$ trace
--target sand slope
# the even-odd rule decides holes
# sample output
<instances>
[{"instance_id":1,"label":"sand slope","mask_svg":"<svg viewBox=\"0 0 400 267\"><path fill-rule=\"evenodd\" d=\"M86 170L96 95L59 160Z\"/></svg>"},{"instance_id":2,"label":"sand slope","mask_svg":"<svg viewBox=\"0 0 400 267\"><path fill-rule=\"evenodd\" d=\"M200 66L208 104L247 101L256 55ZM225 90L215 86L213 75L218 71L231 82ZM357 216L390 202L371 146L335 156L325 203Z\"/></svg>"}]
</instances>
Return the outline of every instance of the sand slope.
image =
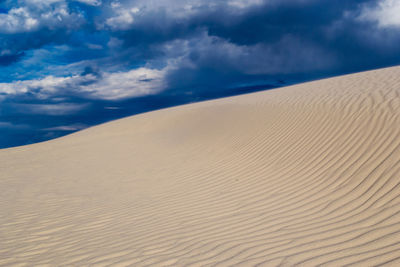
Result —
<instances>
[{"instance_id":1,"label":"sand slope","mask_svg":"<svg viewBox=\"0 0 400 267\"><path fill-rule=\"evenodd\" d=\"M0 151L0 265L9 266L57 265L130 266L233 266L273 265L336 266L350 264L365 266L384 264L400 266L400 67L384 69L313 82L275 90L194 104L143 114L109 123L49 142Z\"/></svg>"}]
</instances>

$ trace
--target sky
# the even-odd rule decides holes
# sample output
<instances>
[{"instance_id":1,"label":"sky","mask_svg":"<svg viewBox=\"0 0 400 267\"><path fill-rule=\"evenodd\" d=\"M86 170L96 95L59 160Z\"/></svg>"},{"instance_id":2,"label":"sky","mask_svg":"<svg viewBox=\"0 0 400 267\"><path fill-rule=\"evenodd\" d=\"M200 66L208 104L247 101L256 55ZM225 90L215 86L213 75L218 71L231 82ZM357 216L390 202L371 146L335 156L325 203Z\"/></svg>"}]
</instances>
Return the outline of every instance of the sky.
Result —
<instances>
[{"instance_id":1,"label":"sky","mask_svg":"<svg viewBox=\"0 0 400 267\"><path fill-rule=\"evenodd\" d=\"M161 108L231 95L275 88L295 83L400 64L400 0L195 0L0 0L0 148L29 144L54 138L101 123L126 116Z\"/></svg>"}]
</instances>

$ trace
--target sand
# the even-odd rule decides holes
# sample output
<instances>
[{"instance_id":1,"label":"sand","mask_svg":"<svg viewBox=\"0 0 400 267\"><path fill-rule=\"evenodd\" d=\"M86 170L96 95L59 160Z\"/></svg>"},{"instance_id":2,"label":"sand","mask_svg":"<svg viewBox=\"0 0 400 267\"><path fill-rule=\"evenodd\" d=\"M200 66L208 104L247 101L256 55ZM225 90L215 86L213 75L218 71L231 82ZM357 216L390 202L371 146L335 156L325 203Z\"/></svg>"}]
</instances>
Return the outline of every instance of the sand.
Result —
<instances>
[{"instance_id":1,"label":"sand","mask_svg":"<svg viewBox=\"0 0 400 267\"><path fill-rule=\"evenodd\" d=\"M349 264L368 266L383 264L400 266L400 66L323 80L262 92L187 105L138 115L98 126L52 141L0 151L0 266L88 266L255 266L316 266L341 266Z\"/></svg>"}]
</instances>

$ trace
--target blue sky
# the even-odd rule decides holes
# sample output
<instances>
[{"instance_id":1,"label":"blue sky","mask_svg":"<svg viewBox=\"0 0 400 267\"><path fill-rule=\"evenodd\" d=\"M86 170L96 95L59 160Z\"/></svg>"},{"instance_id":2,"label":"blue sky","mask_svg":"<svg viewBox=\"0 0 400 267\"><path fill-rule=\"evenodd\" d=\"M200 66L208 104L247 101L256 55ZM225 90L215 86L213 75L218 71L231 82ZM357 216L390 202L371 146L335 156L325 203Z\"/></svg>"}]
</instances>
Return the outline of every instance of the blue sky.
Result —
<instances>
[{"instance_id":1,"label":"blue sky","mask_svg":"<svg viewBox=\"0 0 400 267\"><path fill-rule=\"evenodd\" d=\"M32 143L50 139L106 121L154 109L212 98L266 89L308 80L400 64L400 0L363 1L359 0L338 1L326 0L134 0L127 1L104 0L0 0L0 148Z\"/></svg>"}]
</instances>

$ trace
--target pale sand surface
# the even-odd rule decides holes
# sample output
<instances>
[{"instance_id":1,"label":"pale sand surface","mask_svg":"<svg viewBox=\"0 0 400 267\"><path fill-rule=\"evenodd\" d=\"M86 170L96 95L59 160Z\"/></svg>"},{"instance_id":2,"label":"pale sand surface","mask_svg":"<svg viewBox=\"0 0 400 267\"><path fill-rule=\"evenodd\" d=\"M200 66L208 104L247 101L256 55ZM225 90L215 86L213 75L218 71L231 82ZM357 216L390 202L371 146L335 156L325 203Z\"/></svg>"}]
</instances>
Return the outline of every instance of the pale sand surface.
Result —
<instances>
[{"instance_id":1,"label":"pale sand surface","mask_svg":"<svg viewBox=\"0 0 400 267\"><path fill-rule=\"evenodd\" d=\"M95 127L63 138L43 143L0 151L0 266L46 266L97 266L251 266L259 264L267 266L313 266L317 265L338 266L353 264L364 266L383 264L400 266L400 66L324 80L263 92L188 105L142 114Z\"/></svg>"}]
</instances>

